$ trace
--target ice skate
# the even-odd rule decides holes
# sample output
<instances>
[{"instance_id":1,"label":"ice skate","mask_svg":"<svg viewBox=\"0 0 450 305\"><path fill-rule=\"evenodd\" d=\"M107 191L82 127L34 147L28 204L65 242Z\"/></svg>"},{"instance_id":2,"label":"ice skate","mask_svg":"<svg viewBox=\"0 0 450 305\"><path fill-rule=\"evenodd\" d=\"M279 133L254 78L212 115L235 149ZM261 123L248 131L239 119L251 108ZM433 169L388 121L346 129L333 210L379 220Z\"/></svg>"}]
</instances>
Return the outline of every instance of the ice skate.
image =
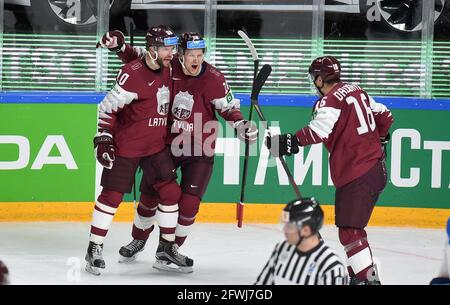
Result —
<instances>
[{"instance_id":1,"label":"ice skate","mask_svg":"<svg viewBox=\"0 0 450 305\"><path fill-rule=\"evenodd\" d=\"M193 272L193 260L186 256L179 253L178 250L178 246L173 242L160 241L156 254L156 261L153 265L153 268L160 270L167 271L183 273L189 273Z\"/></svg>"},{"instance_id":2,"label":"ice skate","mask_svg":"<svg viewBox=\"0 0 450 305\"><path fill-rule=\"evenodd\" d=\"M349 285L381 285L381 282L377 280L366 280L368 279L361 281L359 280L355 277L350 277Z\"/></svg>"},{"instance_id":3,"label":"ice skate","mask_svg":"<svg viewBox=\"0 0 450 305\"><path fill-rule=\"evenodd\" d=\"M368 279L364 280L359 280L354 276L350 276L349 285L381 285L381 282L378 273L378 268L376 264L374 264L374 266L369 269L368 272Z\"/></svg>"},{"instance_id":4,"label":"ice skate","mask_svg":"<svg viewBox=\"0 0 450 305\"><path fill-rule=\"evenodd\" d=\"M121 247L119 251L119 263L128 263L134 261L137 257L139 252L143 251L146 243L146 240L139 240L133 239L129 244Z\"/></svg>"},{"instance_id":5,"label":"ice skate","mask_svg":"<svg viewBox=\"0 0 450 305\"><path fill-rule=\"evenodd\" d=\"M93 274L94 275L100 275L100 273L99 268L104 269L105 267L105 262L102 255L103 248L103 244L95 244L92 240L89 244L86 256L85 257L86 262L87 262L85 270L89 273Z\"/></svg>"}]
</instances>

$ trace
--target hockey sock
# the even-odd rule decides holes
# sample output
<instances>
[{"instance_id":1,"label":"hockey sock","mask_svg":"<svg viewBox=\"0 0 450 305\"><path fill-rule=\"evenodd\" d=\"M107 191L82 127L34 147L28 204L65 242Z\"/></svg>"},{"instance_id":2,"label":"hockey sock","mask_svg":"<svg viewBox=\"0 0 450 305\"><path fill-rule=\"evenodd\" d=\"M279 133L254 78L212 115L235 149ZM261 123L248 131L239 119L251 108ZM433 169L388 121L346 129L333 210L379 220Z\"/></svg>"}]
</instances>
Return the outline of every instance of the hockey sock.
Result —
<instances>
[{"instance_id":1,"label":"hockey sock","mask_svg":"<svg viewBox=\"0 0 450 305\"><path fill-rule=\"evenodd\" d=\"M348 258L348 264L349 274L356 277L359 281L363 281L368 279L368 273L371 269L373 265L372 255L370 247L367 240L367 235L364 229L348 228L339 228L339 238L342 245L343 245Z\"/></svg>"},{"instance_id":2,"label":"hockey sock","mask_svg":"<svg viewBox=\"0 0 450 305\"><path fill-rule=\"evenodd\" d=\"M178 246L181 246L185 241L187 237L191 230L191 228L195 221L195 218L198 212L200 203L200 198L196 196L185 193L183 193L179 205L179 214L178 221L175 233L176 236L175 241Z\"/></svg>"},{"instance_id":3,"label":"hockey sock","mask_svg":"<svg viewBox=\"0 0 450 305\"><path fill-rule=\"evenodd\" d=\"M123 193L103 189L96 202L93 214L90 235L90 241L91 241L97 244L102 244L106 236L118 207L121 202L123 197Z\"/></svg>"},{"instance_id":4,"label":"hockey sock","mask_svg":"<svg viewBox=\"0 0 450 305\"><path fill-rule=\"evenodd\" d=\"M158 207L159 198L154 196L148 195L141 193L140 201L138 206L136 210L133 224L132 235L133 239L140 240L147 240L150 234L153 230L156 217L155 215Z\"/></svg>"},{"instance_id":5,"label":"hockey sock","mask_svg":"<svg viewBox=\"0 0 450 305\"><path fill-rule=\"evenodd\" d=\"M181 189L174 179L173 181L167 181L153 185L155 189L158 193L160 198L160 202L156 213L159 224L161 234L162 238L166 240L171 242L175 240L175 231L177 223L178 217L178 203L180 199L181 195Z\"/></svg>"}]
</instances>

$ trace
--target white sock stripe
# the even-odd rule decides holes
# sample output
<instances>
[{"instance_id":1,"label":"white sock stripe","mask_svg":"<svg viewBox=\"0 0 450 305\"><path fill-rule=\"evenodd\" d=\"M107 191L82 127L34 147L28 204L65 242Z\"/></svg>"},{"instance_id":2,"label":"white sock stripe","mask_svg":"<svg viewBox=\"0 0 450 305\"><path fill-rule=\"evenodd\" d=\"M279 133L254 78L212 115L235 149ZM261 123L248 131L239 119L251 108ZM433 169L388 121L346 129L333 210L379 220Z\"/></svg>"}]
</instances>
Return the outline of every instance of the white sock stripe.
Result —
<instances>
[{"instance_id":1,"label":"white sock stripe","mask_svg":"<svg viewBox=\"0 0 450 305\"><path fill-rule=\"evenodd\" d=\"M117 208L113 208L102 203L98 201L96 201L96 206L103 211L108 213L115 214L117 210Z\"/></svg>"},{"instance_id":2,"label":"white sock stripe","mask_svg":"<svg viewBox=\"0 0 450 305\"><path fill-rule=\"evenodd\" d=\"M159 210L163 212L177 212L178 210L178 204L170 205L165 205L159 204L158 207Z\"/></svg>"},{"instance_id":3,"label":"white sock stripe","mask_svg":"<svg viewBox=\"0 0 450 305\"><path fill-rule=\"evenodd\" d=\"M91 233L90 235L90 239L89 240L97 244L103 244L103 242L105 238L106 237L96 235Z\"/></svg>"},{"instance_id":4,"label":"white sock stripe","mask_svg":"<svg viewBox=\"0 0 450 305\"><path fill-rule=\"evenodd\" d=\"M348 259L348 263L352 269L355 274L359 273L360 272L373 264L372 257L370 251L368 247L367 247L355 254L349 258Z\"/></svg>"},{"instance_id":5,"label":"white sock stripe","mask_svg":"<svg viewBox=\"0 0 450 305\"><path fill-rule=\"evenodd\" d=\"M92 226L93 226L100 229L107 230L109 229L113 219L113 216L108 214L94 209L92 221Z\"/></svg>"},{"instance_id":6,"label":"white sock stripe","mask_svg":"<svg viewBox=\"0 0 450 305\"><path fill-rule=\"evenodd\" d=\"M191 231L191 229L192 225L184 226L186 225L177 224L176 231L175 230L175 235L178 237L183 237L188 236Z\"/></svg>"},{"instance_id":7,"label":"white sock stripe","mask_svg":"<svg viewBox=\"0 0 450 305\"><path fill-rule=\"evenodd\" d=\"M177 224L178 220L178 212L166 213L159 210L156 213L156 218L159 224L159 226L167 228L175 228Z\"/></svg>"},{"instance_id":8,"label":"white sock stripe","mask_svg":"<svg viewBox=\"0 0 450 305\"><path fill-rule=\"evenodd\" d=\"M154 223L155 223L156 219L155 215L150 217L146 217L140 216L136 211L135 213L134 224L137 228L145 230L149 229Z\"/></svg>"},{"instance_id":9,"label":"white sock stripe","mask_svg":"<svg viewBox=\"0 0 450 305\"><path fill-rule=\"evenodd\" d=\"M175 234L161 234L161 237L170 242L173 241L175 241Z\"/></svg>"}]
</instances>

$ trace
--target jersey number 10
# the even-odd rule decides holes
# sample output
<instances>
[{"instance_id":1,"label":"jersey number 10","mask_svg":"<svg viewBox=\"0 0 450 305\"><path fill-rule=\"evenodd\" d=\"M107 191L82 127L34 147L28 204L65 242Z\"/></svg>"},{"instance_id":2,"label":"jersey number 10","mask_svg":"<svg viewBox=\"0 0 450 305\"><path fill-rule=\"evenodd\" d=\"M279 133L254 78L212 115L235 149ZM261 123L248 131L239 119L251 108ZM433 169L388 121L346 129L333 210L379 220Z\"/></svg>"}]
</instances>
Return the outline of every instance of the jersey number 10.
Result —
<instances>
[{"instance_id":1,"label":"jersey number 10","mask_svg":"<svg viewBox=\"0 0 450 305\"><path fill-rule=\"evenodd\" d=\"M124 73L123 74L122 69L120 69L118 74L117 79L116 77L118 83L122 86L128 79L130 75L128 73Z\"/></svg>"},{"instance_id":2,"label":"jersey number 10","mask_svg":"<svg viewBox=\"0 0 450 305\"><path fill-rule=\"evenodd\" d=\"M364 94L360 94L360 102L356 97L350 96L345 99L348 105L352 104L354 105L359 122L360 126L357 129L358 134L361 135L367 133L369 130L369 126L371 131L375 130L376 125L371 108L370 109L370 104L368 104L367 98ZM361 106L365 108L366 116L364 114Z\"/></svg>"}]
</instances>

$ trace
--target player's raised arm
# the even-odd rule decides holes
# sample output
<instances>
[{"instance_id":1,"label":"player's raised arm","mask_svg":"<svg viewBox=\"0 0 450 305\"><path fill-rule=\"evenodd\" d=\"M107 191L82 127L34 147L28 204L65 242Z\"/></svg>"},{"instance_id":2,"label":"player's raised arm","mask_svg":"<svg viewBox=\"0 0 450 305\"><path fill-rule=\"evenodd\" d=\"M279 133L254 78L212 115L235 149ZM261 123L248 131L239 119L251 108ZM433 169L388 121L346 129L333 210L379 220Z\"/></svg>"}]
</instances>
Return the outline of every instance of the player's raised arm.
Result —
<instances>
[{"instance_id":1,"label":"player's raised arm","mask_svg":"<svg viewBox=\"0 0 450 305\"><path fill-rule=\"evenodd\" d=\"M110 31L103 35L102 39L98 42L96 47L106 48L111 51L116 52L117 56L121 59L123 63L127 63L132 61L138 58L144 58L146 53L145 48L138 47L134 47L130 45L125 43L125 38L122 32L117 30L113 31Z\"/></svg>"}]
</instances>

